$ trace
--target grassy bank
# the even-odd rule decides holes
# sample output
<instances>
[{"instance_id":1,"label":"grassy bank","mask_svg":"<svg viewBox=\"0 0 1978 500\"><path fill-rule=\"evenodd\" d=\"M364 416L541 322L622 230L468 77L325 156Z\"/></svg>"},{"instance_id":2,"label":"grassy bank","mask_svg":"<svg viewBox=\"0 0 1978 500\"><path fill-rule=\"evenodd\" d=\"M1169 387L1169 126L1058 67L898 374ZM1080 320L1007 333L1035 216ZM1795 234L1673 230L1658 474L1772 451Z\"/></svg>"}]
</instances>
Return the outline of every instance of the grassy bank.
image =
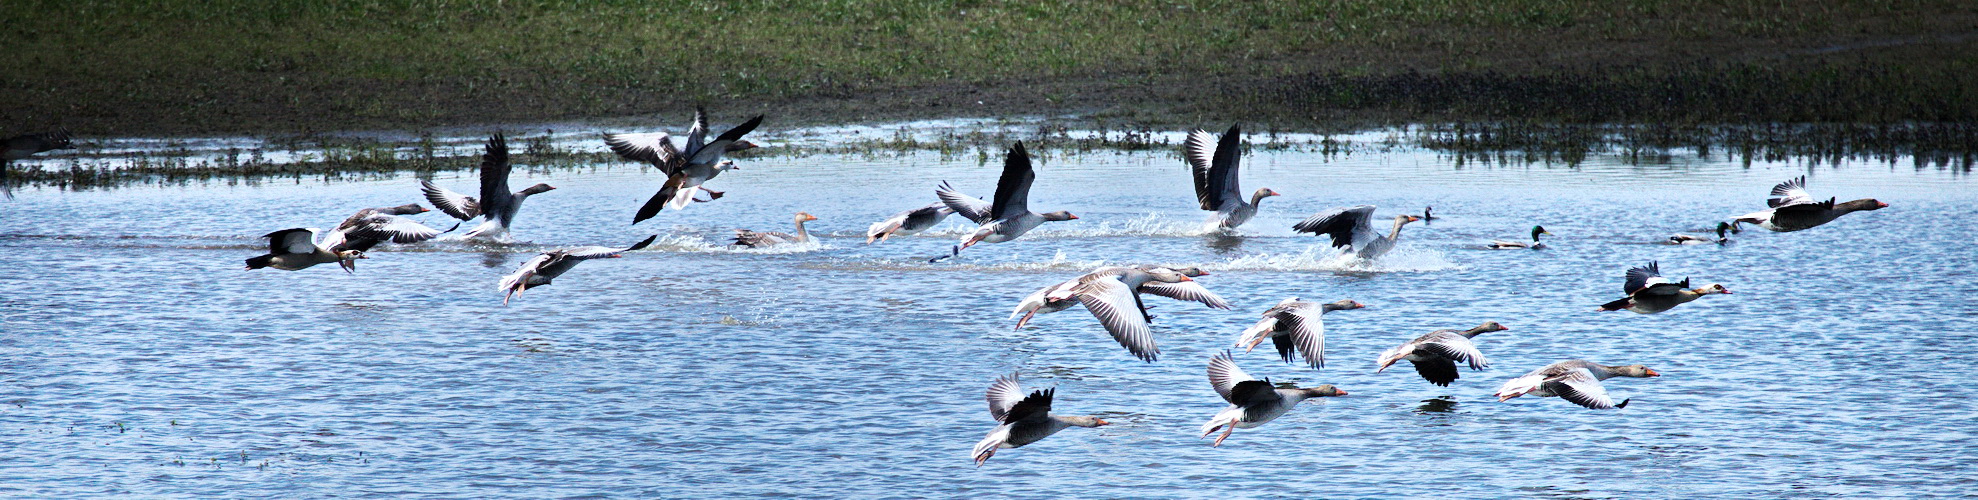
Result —
<instances>
[{"instance_id":1,"label":"grassy bank","mask_svg":"<svg viewBox=\"0 0 1978 500\"><path fill-rule=\"evenodd\" d=\"M1228 2L857 1L445 1L16 1L0 11L0 92L0 132L64 125L88 135L299 133L353 129L401 129L681 113L702 102L726 114L772 113L771 126L922 117L1082 113L1135 124L1264 121L1289 127L1423 120L1659 121L1684 123L1973 121L1978 118L1978 3L1943 0L1822 2L1479 0Z\"/></svg>"}]
</instances>

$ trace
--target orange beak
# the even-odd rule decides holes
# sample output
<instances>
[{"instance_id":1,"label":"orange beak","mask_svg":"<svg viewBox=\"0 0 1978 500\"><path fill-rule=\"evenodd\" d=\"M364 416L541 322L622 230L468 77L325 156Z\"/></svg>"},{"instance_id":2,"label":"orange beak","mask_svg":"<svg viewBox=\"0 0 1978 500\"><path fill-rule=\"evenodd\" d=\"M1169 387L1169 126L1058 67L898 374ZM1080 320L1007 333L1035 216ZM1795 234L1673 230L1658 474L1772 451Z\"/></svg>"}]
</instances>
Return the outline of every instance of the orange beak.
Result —
<instances>
[{"instance_id":1,"label":"orange beak","mask_svg":"<svg viewBox=\"0 0 1978 500\"><path fill-rule=\"evenodd\" d=\"M1342 389L1337 390L1337 396L1346 396L1350 394L1346 391Z\"/></svg>"},{"instance_id":2,"label":"orange beak","mask_svg":"<svg viewBox=\"0 0 1978 500\"><path fill-rule=\"evenodd\" d=\"M1661 375L1653 369L1647 369L1646 374L1650 377L1658 377Z\"/></svg>"},{"instance_id":3,"label":"orange beak","mask_svg":"<svg viewBox=\"0 0 1978 500\"><path fill-rule=\"evenodd\" d=\"M1102 419L1095 418L1095 423L1100 426L1110 425L1111 423Z\"/></svg>"}]
</instances>

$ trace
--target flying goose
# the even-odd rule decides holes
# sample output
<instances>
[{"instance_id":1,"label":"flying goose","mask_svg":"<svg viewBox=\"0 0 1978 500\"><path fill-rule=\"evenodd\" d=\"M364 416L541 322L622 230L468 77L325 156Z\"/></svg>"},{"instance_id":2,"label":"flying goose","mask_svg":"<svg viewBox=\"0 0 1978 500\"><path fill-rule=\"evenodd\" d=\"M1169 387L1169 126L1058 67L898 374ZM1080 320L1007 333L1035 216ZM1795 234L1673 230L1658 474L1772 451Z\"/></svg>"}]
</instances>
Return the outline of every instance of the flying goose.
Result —
<instances>
[{"instance_id":1,"label":"flying goose","mask_svg":"<svg viewBox=\"0 0 1978 500\"><path fill-rule=\"evenodd\" d=\"M1077 278L1072 286L1054 287L1045 296L1046 302L1076 301L1083 305L1104 327L1115 340L1137 358L1151 363L1157 359L1159 351L1151 332L1145 307L1140 298L1140 287L1150 282L1179 283L1193 280L1180 272L1165 268L1102 267Z\"/></svg>"},{"instance_id":2,"label":"flying goose","mask_svg":"<svg viewBox=\"0 0 1978 500\"><path fill-rule=\"evenodd\" d=\"M1475 336L1484 333L1510 330L1494 321L1488 321L1468 330L1441 329L1425 334L1382 353L1377 360L1378 374L1402 359L1411 362L1422 377L1433 384L1446 387L1452 382L1460 378L1457 363L1467 363L1474 371L1488 367L1488 361L1472 341Z\"/></svg>"},{"instance_id":3,"label":"flying goose","mask_svg":"<svg viewBox=\"0 0 1978 500\"><path fill-rule=\"evenodd\" d=\"M667 178L658 192L635 212L633 225L653 217L664 208L682 209L695 200L693 196L698 191L706 191L710 197L708 201L720 198L724 193L706 189L701 185L727 170L737 169L732 162L722 160L723 154L751 149L758 146L741 138L759 126L764 116L759 115L718 135L713 141L706 141L708 123L704 109L698 107L684 148L676 147L667 133L639 133L605 134L603 139L613 152L626 159L646 162L659 169Z\"/></svg>"},{"instance_id":4,"label":"flying goose","mask_svg":"<svg viewBox=\"0 0 1978 500\"><path fill-rule=\"evenodd\" d=\"M1211 446L1218 446L1233 433L1234 428L1254 428L1285 414L1302 401L1310 398L1346 396L1347 392L1329 384L1311 388L1276 389L1268 380L1257 380L1240 369L1229 352L1225 351L1210 360L1207 371L1210 384L1229 405L1201 427L1203 439L1220 428L1225 430Z\"/></svg>"},{"instance_id":5,"label":"flying goose","mask_svg":"<svg viewBox=\"0 0 1978 500\"><path fill-rule=\"evenodd\" d=\"M1336 208L1313 215L1295 225L1293 229L1298 232L1328 235L1333 239L1332 246L1347 249L1361 259L1372 259L1386 253L1394 247L1403 226L1408 223L1421 220L1421 217L1410 215L1396 215L1391 233L1386 236L1379 235L1372 226L1374 205L1360 205L1347 208Z\"/></svg>"},{"instance_id":6,"label":"flying goose","mask_svg":"<svg viewBox=\"0 0 1978 500\"><path fill-rule=\"evenodd\" d=\"M434 239L444 232L402 216L426 212L430 210L416 204L408 204L399 206L361 209L340 223L334 230L341 235L342 243L332 246L332 250L351 250L368 251L380 243L389 242L401 244L408 244Z\"/></svg>"},{"instance_id":7,"label":"flying goose","mask_svg":"<svg viewBox=\"0 0 1978 500\"><path fill-rule=\"evenodd\" d=\"M1027 206L1027 196L1035 177L1030 157L1019 140L1009 149L996 192L987 215L987 221L955 247L950 256L958 255L960 251L980 242L997 243L1013 240L1044 222L1074 220L1079 218L1065 210L1041 214L1031 212ZM971 212L972 204L956 202L951 196L942 196L943 201L953 210L966 215Z\"/></svg>"},{"instance_id":8,"label":"flying goose","mask_svg":"<svg viewBox=\"0 0 1978 500\"><path fill-rule=\"evenodd\" d=\"M345 249L336 249L343 241L343 232L331 231L321 243L317 242L317 230L312 228L292 228L269 233L263 236L269 240L269 254L246 259L246 269L250 270L270 267L290 271L300 270L319 264L337 262L346 272L354 273L354 259L368 259L363 250Z\"/></svg>"},{"instance_id":9,"label":"flying goose","mask_svg":"<svg viewBox=\"0 0 1978 500\"><path fill-rule=\"evenodd\" d=\"M1021 447L1033 443L1069 427L1098 427L1111 424L1105 420L1091 416L1058 416L1050 413L1055 389L1045 389L1032 392L1028 397L1023 396L1016 373L998 378L989 388L986 397L991 416L1000 424L975 446L972 453L975 464L979 467L1000 449Z\"/></svg>"},{"instance_id":10,"label":"flying goose","mask_svg":"<svg viewBox=\"0 0 1978 500\"><path fill-rule=\"evenodd\" d=\"M1233 125L1211 147L1212 135L1201 128L1191 131L1184 146L1184 158L1192 170L1197 196L1202 210L1213 211L1219 230L1229 230L1238 227L1254 216L1262 199L1280 194L1268 188L1260 188L1254 191L1247 202L1239 196L1240 125Z\"/></svg>"},{"instance_id":11,"label":"flying goose","mask_svg":"<svg viewBox=\"0 0 1978 500\"><path fill-rule=\"evenodd\" d=\"M1551 364L1504 383L1495 394L1501 402L1525 395L1544 397L1557 396L1590 409L1623 409L1630 401L1626 399L1617 404L1612 401L1600 381L1616 376L1639 378L1658 377L1659 373L1640 364L1621 366L1608 366L1577 359L1572 359Z\"/></svg>"},{"instance_id":12,"label":"flying goose","mask_svg":"<svg viewBox=\"0 0 1978 500\"><path fill-rule=\"evenodd\" d=\"M1013 329L1021 329L1036 315L1056 312L1080 305L1075 296L1054 300L1049 298L1054 295L1064 296L1079 285L1084 276L1043 288L1025 297L1012 312L1010 319L1021 318ZM1211 308L1228 310L1232 307L1224 299L1193 280L1172 283L1150 281L1139 286L1137 292L1157 295L1184 301L1199 302ZM1208 276L1208 272L1192 267L1168 268L1190 278ZM1158 267L1144 265L1133 268L1145 272Z\"/></svg>"},{"instance_id":13,"label":"flying goose","mask_svg":"<svg viewBox=\"0 0 1978 500\"><path fill-rule=\"evenodd\" d=\"M1542 249L1546 248L1544 244L1539 241L1539 235L1552 235L1541 226L1533 226L1531 233L1531 237L1532 241L1528 242L1515 241L1493 240L1487 247L1493 249Z\"/></svg>"},{"instance_id":14,"label":"flying goose","mask_svg":"<svg viewBox=\"0 0 1978 500\"><path fill-rule=\"evenodd\" d=\"M20 135L0 140L0 190L6 189L7 172L13 160L24 159L32 155L52 150L75 149L71 141L69 131L65 128L53 131ZM11 191L6 194L11 198Z\"/></svg>"},{"instance_id":15,"label":"flying goose","mask_svg":"<svg viewBox=\"0 0 1978 500\"><path fill-rule=\"evenodd\" d=\"M762 248L790 243L801 243L809 241L810 237L804 225L805 222L817 220L817 218L805 212L799 212L795 214L794 222L796 235L779 232L758 232L745 229L735 229L735 239L732 245L754 248Z\"/></svg>"},{"instance_id":16,"label":"flying goose","mask_svg":"<svg viewBox=\"0 0 1978 500\"><path fill-rule=\"evenodd\" d=\"M1712 284L1702 288L1689 289L1690 282L1687 278L1679 283L1660 276L1658 262L1651 261L1649 265L1630 268L1626 273L1624 290L1629 296L1602 305L1595 311L1600 312L1626 309L1641 314L1659 313L1709 294L1728 294L1733 293L1720 284Z\"/></svg>"},{"instance_id":17,"label":"flying goose","mask_svg":"<svg viewBox=\"0 0 1978 500\"><path fill-rule=\"evenodd\" d=\"M1246 347L1246 354L1266 339L1272 340L1282 360L1287 363L1292 362L1292 352L1295 348L1311 368L1317 369L1325 367L1325 329L1323 323L1323 314L1334 311L1366 308L1366 304L1344 299L1324 304L1302 301L1297 296L1283 300L1263 313L1260 321L1243 331L1236 344Z\"/></svg>"},{"instance_id":18,"label":"flying goose","mask_svg":"<svg viewBox=\"0 0 1978 500\"><path fill-rule=\"evenodd\" d=\"M560 249L542 253L525 262L513 274L503 277L497 288L505 293L503 304L507 304L511 298L518 297L527 289L547 285L582 261L603 258L620 258L624 252L635 251L645 248L655 241L657 235L653 235L629 247L617 248L593 246Z\"/></svg>"},{"instance_id":19,"label":"flying goose","mask_svg":"<svg viewBox=\"0 0 1978 500\"><path fill-rule=\"evenodd\" d=\"M1695 245L1712 243L1725 244L1730 241L1728 237L1729 233L1735 232L1733 224L1729 222L1719 222L1715 230L1717 238L1684 234L1676 234L1667 238L1664 243L1676 245Z\"/></svg>"},{"instance_id":20,"label":"flying goose","mask_svg":"<svg viewBox=\"0 0 1978 500\"><path fill-rule=\"evenodd\" d=\"M1844 215L1857 211L1871 211L1886 208L1889 204L1870 198L1859 199L1836 204L1834 197L1824 201L1815 201L1805 189L1805 176L1801 176L1777 185L1771 189L1767 210L1736 217L1737 222L1752 224L1774 232L1790 232L1812 228L1832 221Z\"/></svg>"},{"instance_id":21,"label":"flying goose","mask_svg":"<svg viewBox=\"0 0 1978 500\"><path fill-rule=\"evenodd\" d=\"M960 212L967 219L978 224L987 222L987 215L990 211L990 203L981 199L967 196L955 191L948 183L944 182L937 189L937 196L942 200L926 206L898 213L886 219L871 225L867 232L867 244L888 239L892 236L904 236L916 234L932 228L952 214L959 213L955 208L950 208L950 204L961 206L967 209Z\"/></svg>"},{"instance_id":22,"label":"flying goose","mask_svg":"<svg viewBox=\"0 0 1978 500\"><path fill-rule=\"evenodd\" d=\"M496 132L488 140L481 164L479 198L470 197L442 188L428 181L421 180L422 191L426 199L443 212L463 221L470 221L479 216L485 221L465 234L464 238L492 237L507 233L523 202L531 196L556 189L546 183L539 183L517 192L509 193L509 178L512 167L504 135Z\"/></svg>"}]
</instances>

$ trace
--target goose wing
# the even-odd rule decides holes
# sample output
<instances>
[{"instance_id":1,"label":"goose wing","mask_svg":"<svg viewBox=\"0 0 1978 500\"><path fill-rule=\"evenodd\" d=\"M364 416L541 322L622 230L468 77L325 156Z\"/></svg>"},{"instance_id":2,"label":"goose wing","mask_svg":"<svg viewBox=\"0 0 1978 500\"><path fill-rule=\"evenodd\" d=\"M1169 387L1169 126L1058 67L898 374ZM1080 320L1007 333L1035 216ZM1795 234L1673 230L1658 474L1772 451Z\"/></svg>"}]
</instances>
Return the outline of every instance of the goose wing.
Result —
<instances>
[{"instance_id":1,"label":"goose wing","mask_svg":"<svg viewBox=\"0 0 1978 500\"><path fill-rule=\"evenodd\" d=\"M601 258L618 257L621 253L644 249L656 240L657 235L655 234L629 247L619 248L599 246L590 246L568 249L564 249L566 259L575 260L587 260Z\"/></svg>"},{"instance_id":2,"label":"goose wing","mask_svg":"<svg viewBox=\"0 0 1978 500\"><path fill-rule=\"evenodd\" d=\"M1805 189L1805 177L1803 175L1779 184L1771 189L1767 204L1771 208L1777 208L1817 203Z\"/></svg>"},{"instance_id":3,"label":"goose wing","mask_svg":"<svg viewBox=\"0 0 1978 500\"><path fill-rule=\"evenodd\" d=\"M992 220L1001 220L1014 215L1028 213L1027 196L1034 179L1034 171L1031 160L1022 143L1018 140L1008 152L1003 171L999 179L998 186L994 196L990 215Z\"/></svg>"},{"instance_id":4,"label":"goose wing","mask_svg":"<svg viewBox=\"0 0 1978 500\"><path fill-rule=\"evenodd\" d=\"M315 239L315 230L307 228L290 228L269 233L263 236L269 239L270 253L275 254L305 254L312 253L316 250Z\"/></svg>"},{"instance_id":5,"label":"goose wing","mask_svg":"<svg viewBox=\"0 0 1978 500\"><path fill-rule=\"evenodd\" d=\"M1294 231L1331 236L1333 247L1351 247L1357 249L1380 237L1371 225L1375 205L1360 205L1346 208L1336 208L1315 214L1293 226Z\"/></svg>"},{"instance_id":6,"label":"goose wing","mask_svg":"<svg viewBox=\"0 0 1978 500\"><path fill-rule=\"evenodd\" d=\"M695 113L686 142L685 150L691 155L701 150L706 143L706 136L708 132L708 122L704 107L696 106Z\"/></svg>"},{"instance_id":7,"label":"goose wing","mask_svg":"<svg viewBox=\"0 0 1978 500\"><path fill-rule=\"evenodd\" d=\"M436 185L429 181L421 180L421 190L425 198L437 208L446 214L461 220L470 220L481 215L482 211L481 207L475 199L456 192L451 191Z\"/></svg>"},{"instance_id":8,"label":"goose wing","mask_svg":"<svg viewBox=\"0 0 1978 500\"><path fill-rule=\"evenodd\" d=\"M757 115L744 123L725 131L710 142L692 151L689 163L695 165L710 165L719 161L729 145L737 141L760 125L763 119L763 115Z\"/></svg>"},{"instance_id":9,"label":"goose wing","mask_svg":"<svg viewBox=\"0 0 1978 500\"><path fill-rule=\"evenodd\" d=\"M1458 362L1467 364L1473 369L1482 369L1488 366L1488 361L1471 340L1455 333L1447 331L1437 331L1416 345L1415 350L1431 353Z\"/></svg>"},{"instance_id":10,"label":"goose wing","mask_svg":"<svg viewBox=\"0 0 1978 500\"><path fill-rule=\"evenodd\" d=\"M1241 404L1242 399L1237 397L1239 384L1246 382L1256 382L1254 378L1238 367L1229 351L1225 351L1211 358L1207 370L1208 380L1221 397L1232 404ZM1245 391L1244 396L1251 395Z\"/></svg>"},{"instance_id":11,"label":"goose wing","mask_svg":"<svg viewBox=\"0 0 1978 500\"><path fill-rule=\"evenodd\" d=\"M1242 200L1239 190L1239 163L1241 131L1239 125L1232 125L1230 129L1223 134L1217 145L1211 169L1211 182L1216 191L1218 205L1233 200Z\"/></svg>"},{"instance_id":12,"label":"goose wing","mask_svg":"<svg viewBox=\"0 0 1978 500\"><path fill-rule=\"evenodd\" d=\"M1310 367L1316 369L1325 367L1325 332L1320 309L1313 307L1297 307L1288 309L1278 315L1280 323L1289 331L1285 337L1293 344Z\"/></svg>"},{"instance_id":13,"label":"goose wing","mask_svg":"<svg viewBox=\"0 0 1978 500\"><path fill-rule=\"evenodd\" d=\"M638 133L604 134L604 141L613 152L626 159L645 162L657 167L664 173L669 176L676 172L684 162L680 161L683 157L680 151L673 143L669 135L663 132L656 133Z\"/></svg>"},{"instance_id":14,"label":"goose wing","mask_svg":"<svg viewBox=\"0 0 1978 500\"><path fill-rule=\"evenodd\" d=\"M1233 308L1230 304L1218 295L1202 286L1199 282L1190 281L1175 283L1150 282L1139 287L1141 292L1170 298L1177 300L1199 302L1211 308L1227 310Z\"/></svg>"},{"instance_id":15,"label":"goose wing","mask_svg":"<svg viewBox=\"0 0 1978 500\"><path fill-rule=\"evenodd\" d=\"M1054 397L1055 388L1033 391L1029 396L1023 398L1009 408L1003 416L1002 423L1013 423L1026 420L1048 418Z\"/></svg>"},{"instance_id":16,"label":"goose wing","mask_svg":"<svg viewBox=\"0 0 1978 500\"><path fill-rule=\"evenodd\" d=\"M1017 373L1010 374L1000 377L988 388L986 398L991 415L998 422L1004 421L1006 416L1024 397L1021 391Z\"/></svg>"},{"instance_id":17,"label":"goose wing","mask_svg":"<svg viewBox=\"0 0 1978 500\"><path fill-rule=\"evenodd\" d=\"M1217 210L1221 203L1221 192L1216 185L1217 176L1213 173L1215 151L1211 134L1200 128L1190 132L1184 144L1184 158L1190 167L1198 200L1203 210Z\"/></svg>"},{"instance_id":18,"label":"goose wing","mask_svg":"<svg viewBox=\"0 0 1978 500\"><path fill-rule=\"evenodd\" d=\"M377 244L387 241L400 244L406 244L427 241L437 237L443 232L406 217L380 213L374 213L366 217L353 221L347 221L337 232L343 241L329 247L332 251L347 250L367 251Z\"/></svg>"},{"instance_id":19,"label":"goose wing","mask_svg":"<svg viewBox=\"0 0 1978 500\"><path fill-rule=\"evenodd\" d=\"M488 140L482 162L480 175L481 179L479 202L482 214L495 217L506 217L514 203L514 195L509 189L508 181L512 167L505 138L502 134L496 133ZM501 221L504 225L509 221Z\"/></svg>"},{"instance_id":20,"label":"goose wing","mask_svg":"<svg viewBox=\"0 0 1978 500\"><path fill-rule=\"evenodd\" d=\"M944 181L936 190L936 195L944 205L966 218L978 224L986 223L991 220L992 204L981 199L966 195L954 189L948 182Z\"/></svg>"},{"instance_id":21,"label":"goose wing","mask_svg":"<svg viewBox=\"0 0 1978 500\"><path fill-rule=\"evenodd\" d=\"M1118 343L1129 350L1137 358L1150 362L1156 359L1159 353L1137 295L1115 276L1091 281L1081 286L1077 295L1078 299L1102 324Z\"/></svg>"},{"instance_id":22,"label":"goose wing","mask_svg":"<svg viewBox=\"0 0 1978 500\"><path fill-rule=\"evenodd\" d=\"M1661 276L1659 270L1658 262L1652 261L1644 266L1633 267L1627 270L1624 285L1624 292L1631 295L1647 287L1654 285L1671 283L1671 281Z\"/></svg>"},{"instance_id":23,"label":"goose wing","mask_svg":"<svg viewBox=\"0 0 1978 500\"><path fill-rule=\"evenodd\" d=\"M1564 373L1545 378L1541 384L1543 388L1562 398L1590 409L1613 409L1619 407L1611 399L1598 379L1587 369L1583 367L1567 369Z\"/></svg>"}]
</instances>

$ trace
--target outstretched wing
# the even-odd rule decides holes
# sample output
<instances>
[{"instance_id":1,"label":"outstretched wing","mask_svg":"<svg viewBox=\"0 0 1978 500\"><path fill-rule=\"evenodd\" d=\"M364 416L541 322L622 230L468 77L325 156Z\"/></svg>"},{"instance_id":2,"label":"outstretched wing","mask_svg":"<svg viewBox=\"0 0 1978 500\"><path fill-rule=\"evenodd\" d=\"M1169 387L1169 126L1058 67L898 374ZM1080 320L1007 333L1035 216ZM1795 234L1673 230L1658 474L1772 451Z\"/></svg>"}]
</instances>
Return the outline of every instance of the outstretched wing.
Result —
<instances>
[{"instance_id":1,"label":"outstretched wing","mask_svg":"<svg viewBox=\"0 0 1978 500\"><path fill-rule=\"evenodd\" d=\"M1211 358L1207 370L1208 378L1213 388L1227 401L1233 404L1238 404L1239 399L1235 397L1237 387L1239 383L1256 380L1238 367L1229 351L1225 351Z\"/></svg>"},{"instance_id":2,"label":"outstretched wing","mask_svg":"<svg viewBox=\"0 0 1978 500\"><path fill-rule=\"evenodd\" d=\"M1133 291L1115 277L1091 281L1081 286L1077 296L1080 301L1102 324L1118 343L1129 350L1134 356L1144 361L1154 361L1158 356L1159 352L1140 304Z\"/></svg>"},{"instance_id":3,"label":"outstretched wing","mask_svg":"<svg viewBox=\"0 0 1978 500\"><path fill-rule=\"evenodd\" d=\"M1600 382L1586 368L1573 368L1562 374L1547 378L1542 382L1542 386L1548 391L1562 398L1590 409L1613 409L1619 407L1611 399Z\"/></svg>"},{"instance_id":4,"label":"outstretched wing","mask_svg":"<svg viewBox=\"0 0 1978 500\"><path fill-rule=\"evenodd\" d=\"M1228 310L1232 307L1228 302L1196 281L1186 281L1177 283L1150 282L1141 286L1140 292L1171 298L1177 300L1199 302L1211 308Z\"/></svg>"},{"instance_id":5,"label":"outstretched wing","mask_svg":"<svg viewBox=\"0 0 1978 500\"><path fill-rule=\"evenodd\" d=\"M998 186L992 202L991 219L1000 220L1012 215L1027 213L1027 196L1035 177L1031 159L1022 143L1018 140L1007 153L1003 172L999 179Z\"/></svg>"},{"instance_id":6,"label":"outstretched wing","mask_svg":"<svg viewBox=\"0 0 1978 500\"><path fill-rule=\"evenodd\" d=\"M659 168L664 174L671 175L683 164L680 150L676 148L668 134L660 133L640 133L604 134L604 141L613 152L626 159L645 162Z\"/></svg>"},{"instance_id":7,"label":"outstretched wing","mask_svg":"<svg viewBox=\"0 0 1978 500\"><path fill-rule=\"evenodd\" d=\"M422 192L427 200L444 213L461 220L470 220L481 215L482 211L478 202L473 198L442 188L428 181L422 180L421 185Z\"/></svg>"},{"instance_id":8,"label":"outstretched wing","mask_svg":"<svg viewBox=\"0 0 1978 500\"><path fill-rule=\"evenodd\" d=\"M1000 420L1005 423L1012 423L1029 419L1048 417L1054 397L1055 388L1036 391L1011 406Z\"/></svg>"},{"instance_id":9,"label":"outstretched wing","mask_svg":"<svg viewBox=\"0 0 1978 500\"><path fill-rule=\"evenodd\" d=\"M708 123L706 114L704 108L700 106L696 106L694 118L687 138L685 151L692 153L697 153L706 143L705 139L708 132Z\"/></svg>"},{"instance_id":10,"label":"outstretched wing","mask_svg":"<svg viewBox=\"0 0 1978 500\"><path fill-rule=\"evenodd\" d=\"M937 198L945 205L956 213L978 224L986 223L991 220L992 204L986 201L966 195L955 190L948 182L943 181L936 191Z\"/></svg>"},{"instance_id":11,"label":"outstretched wing","mask_svg":"<svg viewBox=\"0 0 1978 500\"><path fill-rule=\"evenodd\" d=\"M1353 247L1357 250L1361 246L1379 237L1372 227L1371 223L1375 206L1369 204L1343 208L1336 208L1315 214L1293 226L1294 231L1330 236L1334 247Z\"/></svg>"},{"instance_id":12,"label":"outstretched wing","mask_svg":"<svg viewBox=\"0 0 1978 500\"><path fill-rule=\"evenodd\" d=\"M1230 129L1224 133L1217 145L1211 170L1211 183L1215 190L1219 205L1229 200L1241 200L1238 180L1239 176L1240 142L1241 135L1240 126L1232 125Z\"/></svg>"},{"instance_id":13,"label":"outstretched wing","mask_svg":"<svg viewBox=\"0 0 1978 500\"><path fill-rule=\"evenodd\" d=\"M623 248L617 248L598 246L592 246L569 249L564 250L566 259L575 260L587 260L600 258L615 257L625 252L640 250L647 247L656 240L657 235L655 234L629 247Z\"/></svg>"},{"instance_id":14,"label":"outstretched wing","mask_svg":"<svg viewBox=\"0 0 1978 500\"><path fill-rule=\"evenodd\" d=\"M1655 285L1672 283L1671 281L1660 276L1658 262L1652 261L1645 266L1633 267L1627 270L1624 285L1624 292L1631 295L1642 289Z\"/></svg>"},{"instance_id":15,"label":"outstretched wing","mask_svg":"<svg viewBox=\"0 0 1978 500\"><path fill-rule=\"evenodd\" d=\"M263 236L269 239L270 253L277 254L293 253L300 254L313 253L315 249L314 241L315 237L314 230L306 228L292 228L269 233Z\"/></svg>"},{"instance_id":16,"label":"outstretched wing","mask_svg":"<svg viewBox=\"0 0 1978 500\"><path fill-rule=\"evenodd\" d=\"M1003 422L1010 409L1017 405L1023 398L1019 383L1017 373L1012 373L998 378L988 389L986 397L991 415L997 422Z\"/></svg>"},{"instance_id":17,"label":"outstretched wing","mask_svg":"<svg viewBox=\"0 0 1978 500\"><path fill-rule=\"evenodd\" d=\"M1215 187L1212 172L1213 168L1214 142L1212 135L1204 130L1197 129L1190 132L1184 144L1184 158L1190 167L1199 203L1203 210L1217 210L1223 201L1219 198L1221 191Z\"/></svg>"},{"instance_id":18,"label":"outstretched wing","mask_svg":"<svg viewBox=\"0 0 1978 500\"><path fill-rule=\"evenodd\" d=\"M499 215L508 213L514 202L513 193L509 190L508 179L512 168L504 135L497 133L491 136L487 143L481 166L481 181L479 203L483 215ZM509 221L501 221L505 224Z\"/></svg>"},{"instance_id":19,"label":"outstretched wing","mask_svg":"<svg viewBox=\"0 0 1978 500\"><path fill-rule=\"evenodd\" d=\"M1767 201L1768 207L1775 208L1817 203L1805 189L1805 177L1803 175L1774 186L1770 192L1770 197Z\"/></svg>"},{"instance_id":20,"label":"outstretched wing","mask_svg":"<svg viewBox=\"0 0 1978 500\"><path fill-rule=\"evenodd\" d=\"M689 163L695 165L710 165L719 161L728 147L759 126L763 119L763 115L757 115L742 124L723 132L712 141L697 149L691 150Z\"/></svg>"}]
</instances>

